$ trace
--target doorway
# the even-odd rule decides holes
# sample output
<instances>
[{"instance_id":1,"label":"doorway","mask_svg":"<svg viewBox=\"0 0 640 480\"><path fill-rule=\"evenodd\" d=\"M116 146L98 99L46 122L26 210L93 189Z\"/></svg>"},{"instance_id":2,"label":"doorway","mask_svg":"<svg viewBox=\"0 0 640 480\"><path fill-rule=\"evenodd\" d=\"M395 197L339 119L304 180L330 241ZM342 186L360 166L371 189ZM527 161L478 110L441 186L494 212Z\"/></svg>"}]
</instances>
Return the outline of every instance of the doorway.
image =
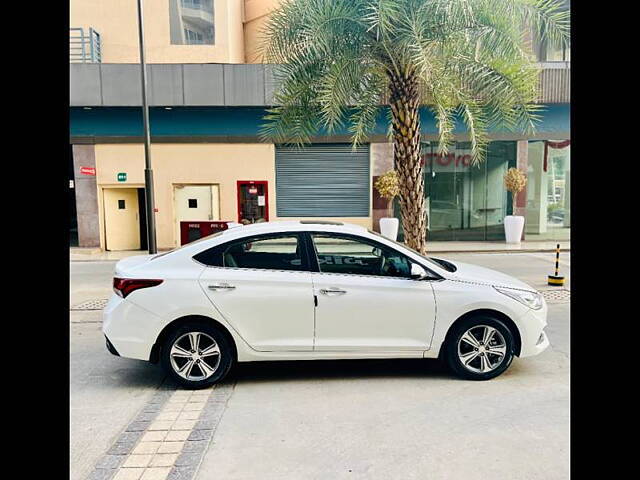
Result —
<instances>
[{"instance_id":1,"label":"doorway","mask_svg":"<svg viewBox=\"0 0 640 480\"><path fill-rule=\"evenodd\" d=\"M141 249L141 222L140 215L139 194L138 189L134 188L103 188L105 231L105 249L109 251L136 250Z\"/></svg>"}]
</instances>

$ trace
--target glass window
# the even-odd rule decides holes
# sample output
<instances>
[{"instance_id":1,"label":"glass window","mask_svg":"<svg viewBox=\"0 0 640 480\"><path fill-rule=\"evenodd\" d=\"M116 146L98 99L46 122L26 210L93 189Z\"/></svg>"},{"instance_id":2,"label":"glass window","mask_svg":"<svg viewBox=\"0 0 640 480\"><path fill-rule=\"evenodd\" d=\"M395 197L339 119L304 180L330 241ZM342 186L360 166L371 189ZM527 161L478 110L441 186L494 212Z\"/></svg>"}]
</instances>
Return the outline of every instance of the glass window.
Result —
<instances>
[{"instance_id":1,"label":"glass window","mask_svg":"<svg viewBox=\"0 0 640 480\"><path fill-rule=\"evenodd\" d=\"M428 228L427 239L436 241L447 240L463 241L486 240L504 240L503 218L509 211L508 196L503 184L503 177L508 167L516 166L516 141L491 141L488 146L485 160L477 165L471 165L471 146L469 142L457 142L451 146L448 154L439 154L437 142L425 142L422 146L422 156L424 164L424 179Z\"/></svg>"},{"instance_id":2,"label":"glass window","mask_svg":"<svg viewBox=\"0 0 640 480\"><path fill-rule=\"evenodd\" d=\"M525 216L525 239L530 240L570 240L570 141L559 139L543 141L530 141L528 145L528 164L526 193L527 197Z\"/></svg>"},{"instance_id":3,"label":"glass window","mask_svg":"<svg viewBox=\"0 0 640 480\"><path fill-rule=\"evenodd\" d=\"M224 245L221 251L221 266L235 268L267 269L274 270L303 270L302 251L297 235L288 235L290 236L262 237L239 241Z\"/></svg>"},{"instance_id":4,"label":"glass window","mask_svg":"<svg viewBox=\"0 0 640 480\"><path fill-rule=\"evenodd\" d=\"M213 0L169 0L170 34L172 45L195 45L199 44L210 45L214 45L214 17Z\"/></svg>"},{"instance_id":5,"label":"glass window","mask_svg":"<svg viewBox=\"0 0 640 480\"><path fill-rule=\"evenodd\" d=\"M332 273L397 277L410 278L411 264L408 258L393 250L377 244L351 238L324 234L313 234L312 236L321 273Z\"/></svg>"}]
</instances>

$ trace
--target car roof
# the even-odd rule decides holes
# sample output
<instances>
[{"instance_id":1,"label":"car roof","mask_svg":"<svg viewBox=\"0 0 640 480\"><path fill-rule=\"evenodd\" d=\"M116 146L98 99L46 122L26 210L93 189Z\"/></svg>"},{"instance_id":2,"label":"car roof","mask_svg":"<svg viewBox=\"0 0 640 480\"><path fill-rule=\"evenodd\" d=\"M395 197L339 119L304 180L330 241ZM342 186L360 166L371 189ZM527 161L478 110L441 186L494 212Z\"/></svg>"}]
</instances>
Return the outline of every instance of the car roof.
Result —
<instances>
[{"instance_id":1,"label":"car roof","mask_svg":"<svg viewBox=\"0 0 640 480\"><path fill-rule=\"evenodd\" d=\"M359 225L333 221L326 221L302 220L300 221L278 221L264 222L241 226L235 226L229 229L224 232L225 236L229 234L239 234L236 236L244 236L265 233L291 231L309 231L313 230L318 231L343 232L347 233L352 232L367 232L366 228Z\"/></svg>"}]
</instances>

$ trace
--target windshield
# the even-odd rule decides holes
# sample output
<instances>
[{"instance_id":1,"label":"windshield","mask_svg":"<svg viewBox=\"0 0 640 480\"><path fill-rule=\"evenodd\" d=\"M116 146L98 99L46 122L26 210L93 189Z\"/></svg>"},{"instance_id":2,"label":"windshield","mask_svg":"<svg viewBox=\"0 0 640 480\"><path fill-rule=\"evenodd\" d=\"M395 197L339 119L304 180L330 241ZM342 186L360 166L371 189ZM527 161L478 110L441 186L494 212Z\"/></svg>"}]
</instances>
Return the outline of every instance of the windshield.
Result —
<instances>
[{"instance_id":1,"label":"windshield","mask_svg":"<svg viewBox=\"0 0 640 480\"><path fill-rule=\"evenodd\" d=\"M399 242L388 238L384 236L377 232L368 229L368 232L379 237L390 241L399 246L409 250L423 259L430 264L437 267L442 268L448 271L453 271L450 270L441 263L429 257L423 255L419 253L405 244Z\"/></svg>"}]
</instances>

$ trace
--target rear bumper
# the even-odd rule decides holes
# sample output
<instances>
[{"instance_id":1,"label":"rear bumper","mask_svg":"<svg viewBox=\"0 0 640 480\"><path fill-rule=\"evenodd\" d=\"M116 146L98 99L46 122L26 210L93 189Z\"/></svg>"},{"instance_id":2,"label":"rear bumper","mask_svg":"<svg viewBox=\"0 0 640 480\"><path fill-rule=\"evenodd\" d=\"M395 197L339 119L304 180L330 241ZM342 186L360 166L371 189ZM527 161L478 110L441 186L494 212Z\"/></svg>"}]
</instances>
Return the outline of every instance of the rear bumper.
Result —
<instances>
[{"instance_id":1,"label":"rear bumper","mask_svg":"<svg viewBox=\"0 0 640 480\"><path fill-rule=\"evenodd\" d=\"M137 305L128 300L113 294L106 306L103 313L103 322L102 331L107 339L107 349L115 355L149 361L152 347L163 325L160 317Z\"/></svg>"},{"instance_id":2,"label":"rear bumper","mask_svg":"<svg viewBox=\"0 0 640 480\"><path fill-rule=\"evenodd\" d=\"M107 350L112 354L116 356L120 356L120 355L113 345L109 340L107 336L105 334L105 338L106 346Z\"/></svg>"}]
</instances>

